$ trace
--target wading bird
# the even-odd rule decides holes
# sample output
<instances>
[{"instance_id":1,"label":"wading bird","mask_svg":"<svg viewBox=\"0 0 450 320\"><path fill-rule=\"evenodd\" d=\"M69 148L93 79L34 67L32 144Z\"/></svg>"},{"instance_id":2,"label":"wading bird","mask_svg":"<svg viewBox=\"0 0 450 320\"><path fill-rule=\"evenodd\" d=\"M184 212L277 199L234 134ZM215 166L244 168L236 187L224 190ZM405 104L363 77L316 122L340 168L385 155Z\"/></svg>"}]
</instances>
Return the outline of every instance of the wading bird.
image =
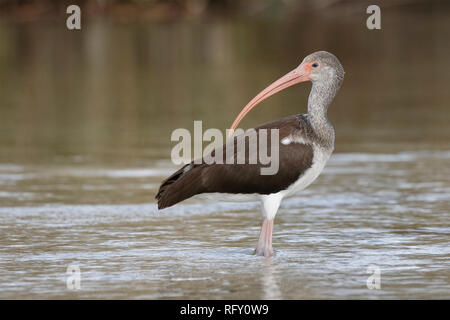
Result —
<instances>
[{"instance_id":1,"label":"wading bird","mask_svg":"<svg viewBox=\"0 0 450 320\"><path fill-rule=\"evenodd\" d=\"M314 181L322 171L334 148L335 133L333 127L327 118L327 109L338 91L344 79L344 70L340 62L333 54L324 51L320 51L308 55L299 66L267 87L248 103L243 109L232 124L231 131L235 130L240 122L251 109L272 95L290 86L306 81L312 81L312 87L308 101L308 114L299 114L272 121L254 128L257 132L262 129L270 130L279 129L279 168L275 175L262 175L260 170L261 164L221 164L215 163L211 164L191 162L163 181L156 196L159 210L165 208L198 194L205 193L213 193L256 194L261 198L263 222L255 253L259 255L268 256L273 256L272 239L274 219L283 198L304 189ZM228 140L220 149L225 150L227 144L237 142L245 133ZM245 157L250 157L252 150L246 149Z\"/></svg>"}]
</instances>

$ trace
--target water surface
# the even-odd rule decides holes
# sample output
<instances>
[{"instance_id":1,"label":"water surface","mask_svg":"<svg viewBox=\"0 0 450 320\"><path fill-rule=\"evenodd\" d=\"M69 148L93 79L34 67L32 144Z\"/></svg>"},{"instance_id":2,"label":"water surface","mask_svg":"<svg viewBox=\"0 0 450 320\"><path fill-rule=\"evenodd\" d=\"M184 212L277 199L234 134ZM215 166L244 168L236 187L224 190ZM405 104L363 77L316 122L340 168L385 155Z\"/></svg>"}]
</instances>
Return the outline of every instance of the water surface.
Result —
<instances>
[{"instance_id":1,"label":"water surface","mask_svg":"<svg viewBox=\"0 0 450 320\"><path fill-rule=\"evenodd\" d=\"M368 32L360 15L351 14L338 18L306 17L300 21L257 20L205 21L190 23L123 24L92 20L80 32L74 34L52 23L0 24L0 298L199 299L450 298L449 240L450 232L450 133L448 108L450 75L449 10L426 12L383 12L383 29L379 32ZM276 218L274 236L275 257L268 259L251 255L260 230L259 202L247 197L197 197L161 212L157 211L154 199L159 183L177 167L170 162L170 133L177 128L193 129L193 120L203 120L204 128L226 128L245 103L262 88L297 65L305 55L320 48L336 53L346 69L346 80L328 114L336 129L336 150L323 174L305 192L284 201ZM285 115L304 112L309 88L307 84L273 97L255 110L241 125L247 127ZM81 271L81 290L71 290L66 287L68 265L78 265ZM381 290L369 290L366 284L371 264L381 268Z\"/></svg>"}]
</instances>

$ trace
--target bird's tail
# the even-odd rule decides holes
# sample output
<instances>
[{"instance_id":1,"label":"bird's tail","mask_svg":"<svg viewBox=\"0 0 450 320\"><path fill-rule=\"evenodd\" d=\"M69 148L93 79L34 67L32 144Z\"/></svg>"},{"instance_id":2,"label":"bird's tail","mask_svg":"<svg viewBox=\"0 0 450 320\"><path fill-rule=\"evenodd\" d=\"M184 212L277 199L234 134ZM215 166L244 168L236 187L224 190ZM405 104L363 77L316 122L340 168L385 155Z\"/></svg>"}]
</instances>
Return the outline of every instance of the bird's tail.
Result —
<instances>
[{"instance_id":1,"label":"bird's tail","mask_svg":"<svg viewBox=\"0 0 450 320\"><path fill-rule=\"evenodd\" d=\"M158 209L164 209L193 196L200 193L204 192L201 179L201 168L200 168L192 163L187 165L186 165L162 182L156 197L158 205Z\"/></svg>"}]
</instances>

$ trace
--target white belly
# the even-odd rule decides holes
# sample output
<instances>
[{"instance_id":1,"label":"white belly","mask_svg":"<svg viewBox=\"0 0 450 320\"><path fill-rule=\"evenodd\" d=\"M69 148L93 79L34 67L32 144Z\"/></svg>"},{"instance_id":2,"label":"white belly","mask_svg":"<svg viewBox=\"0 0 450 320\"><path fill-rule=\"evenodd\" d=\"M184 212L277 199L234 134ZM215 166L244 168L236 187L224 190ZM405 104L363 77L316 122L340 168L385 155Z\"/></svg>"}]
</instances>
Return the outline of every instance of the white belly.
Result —
<instances>
[{"instance_id":1,"label":"white belly","mask_svg":"<svg viewBox=\"0 0 450 320\"><path fill-rule=\"evenodd\" d=\"M328 151L322 148L317 146L313 146L314 154L313 162L311 167L302 174L297 181L290 186L286 190L282 191L285 194L282 196L288 196L300 191L304 189L310 185L320 174L323 170L331 154L331 151Z\"/></svg>"},{"instance_id":2,"label":"white belly","mask_svg":"<svg viewBox=\"0 0 450 320\"><path fill-rule=\"evenodd\" d=\"M314 145L313 148L314 152L314 156L312 166L299 177L299 179L286 189L279 192L266 195L260 195L262 202L262 213L263 217L269 219L273 219L277 212L282 199L287 196L289 196L304 189L310 185L320 174L324 168L331 154L332 150L328 151L324 149Z\"/></svg>"}]
</instances>

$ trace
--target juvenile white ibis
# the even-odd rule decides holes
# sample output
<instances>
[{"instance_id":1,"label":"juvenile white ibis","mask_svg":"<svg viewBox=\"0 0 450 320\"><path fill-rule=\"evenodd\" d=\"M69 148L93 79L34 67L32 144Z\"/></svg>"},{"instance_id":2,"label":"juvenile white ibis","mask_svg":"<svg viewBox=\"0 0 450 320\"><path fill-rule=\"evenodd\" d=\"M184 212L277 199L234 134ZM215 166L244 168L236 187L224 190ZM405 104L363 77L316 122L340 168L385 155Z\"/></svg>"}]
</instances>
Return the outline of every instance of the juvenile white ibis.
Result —
<instances>
[{"instance_id":1,"label":"juvenile white ibis","mask_svg":"<svg viewBox=\"0 0 450 320\"><path fill-rule=\"evenodd\" d=\"M263 221L260 236L255 252L257 255L273 256L272 242L273 222L282 198L304 189L314 181L322 171L334 148L335 133L332 125L327 118L327 109L338 91L344 79L344 70L340 62L333 54L324 51L320 51L308 55L299 66L267 87L248 103L237 117L230 129L234 130L249 111L268 97L286 88L304 81L312 81L312 87L308 101L308 113L295 115L275 120L254 128L257 132L262 129L270 130L279 129L279 168L276 174L270 175L262 175L260 170L261 164L223 164L191 163L185 166L163 181L156 196L159 210L165 208L198 194L219 192L226 193L256 194L261 198ZM227 140L227 143L236 143L239 136ZM252 151L247 150L245 157L250 157ZM226 143L220 148L225 151Z\"/></svg>"}]
</instances>

